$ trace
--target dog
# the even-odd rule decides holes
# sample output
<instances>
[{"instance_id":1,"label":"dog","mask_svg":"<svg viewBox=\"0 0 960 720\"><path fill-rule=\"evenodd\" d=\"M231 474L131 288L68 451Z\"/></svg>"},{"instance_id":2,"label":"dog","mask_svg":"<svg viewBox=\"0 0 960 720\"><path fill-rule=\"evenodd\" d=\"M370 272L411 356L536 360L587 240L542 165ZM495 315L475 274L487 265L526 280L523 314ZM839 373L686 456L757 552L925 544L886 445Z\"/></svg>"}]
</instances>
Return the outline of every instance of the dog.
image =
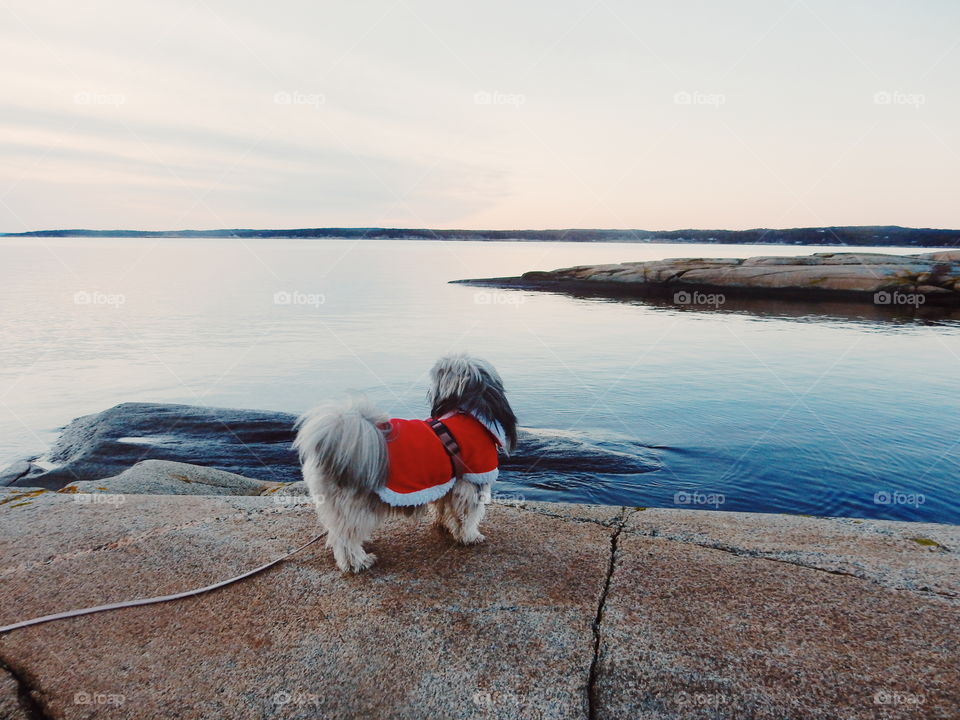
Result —
<instances>
[{"instance_id":1,"label":"dog","mask_svg":"<svg viewBox=\"0 0 960 720\"><path fill-rule=\"evenodd\" d=\"M498 453L514 451L517 441L517 419L507 399L502 379L490 363L461 353L440 358L430 371L430 385L427 395L431 416L428 420L391 419L362 397L308 411L297 420L294 446L299 454L303 475L321 522L328 534L326 543L341 571L358 573L371 567L377 559L363 547L384 519L391 515L418 516L432 505L435 525L465 546L485 541L479 530L498 470Z\"/></svg>"}]
</instances>

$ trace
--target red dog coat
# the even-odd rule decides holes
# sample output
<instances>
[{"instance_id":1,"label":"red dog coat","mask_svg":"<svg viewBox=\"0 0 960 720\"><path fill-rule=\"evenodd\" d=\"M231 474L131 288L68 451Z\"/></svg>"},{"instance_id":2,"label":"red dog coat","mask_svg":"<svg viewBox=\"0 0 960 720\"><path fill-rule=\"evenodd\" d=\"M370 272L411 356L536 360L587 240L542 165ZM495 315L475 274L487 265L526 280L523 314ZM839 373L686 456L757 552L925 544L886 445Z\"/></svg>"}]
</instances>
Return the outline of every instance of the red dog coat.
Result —
<instances>
[{"instance_id":1,"label":"red dog coat","mask_svg":"<svg viewBox=\"0 0 960 720\"><path fill-rule=\"evenodd\" d=\"M386 486L376 491L382 501L393 506L407 506L422 505L439 499L453 487L456 481L452 468L451 459L438 436L425 420L391 419L387 443L389 471ZM481 485L493 483L498 475L498 447L504 444L503 432L496 424L482 422L472 415L464 413L456 413L440 418L458 443L465 468L463 479Z\"/></svg>"}]
</instances>

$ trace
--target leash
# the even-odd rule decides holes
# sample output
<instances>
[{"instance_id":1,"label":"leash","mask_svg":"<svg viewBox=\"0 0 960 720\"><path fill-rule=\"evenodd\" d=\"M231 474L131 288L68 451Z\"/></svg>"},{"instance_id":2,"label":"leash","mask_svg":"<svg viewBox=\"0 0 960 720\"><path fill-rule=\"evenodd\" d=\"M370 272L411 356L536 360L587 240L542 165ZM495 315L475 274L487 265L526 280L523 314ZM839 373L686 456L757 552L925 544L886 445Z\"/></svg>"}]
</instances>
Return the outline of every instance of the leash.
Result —
<instances>
[{"instance_id":1,"label":"leash","mask_svg":"<svg viewBox=\"0 0 960 720\"><path fill-rule=\"evenodd\" d=\"M221 588L257 574L283 561L322 539L327 533L323 532L304 544L279 558L240 575L208 586L175 594L127 601L68 611L39 617L0 627L0 634L26 627L63 619L123 608L140 606L171 601L202 594Z\"/></svg>"}]
</instances>

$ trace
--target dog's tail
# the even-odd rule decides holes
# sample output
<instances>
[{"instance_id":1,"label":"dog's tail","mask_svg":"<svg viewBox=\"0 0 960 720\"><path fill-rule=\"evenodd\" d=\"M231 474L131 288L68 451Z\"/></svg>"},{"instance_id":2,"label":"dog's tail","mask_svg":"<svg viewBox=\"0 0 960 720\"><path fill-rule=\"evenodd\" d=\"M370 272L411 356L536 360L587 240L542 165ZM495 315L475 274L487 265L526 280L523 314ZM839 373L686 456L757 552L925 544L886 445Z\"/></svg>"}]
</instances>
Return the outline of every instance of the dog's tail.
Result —
<instances>
[{"instance_id":1,"label":"dog's tail","mask_svg":"<svg viewBox=\"0 0 960 720\"><path fill-rule=\"evenodd\" d=\"M385 433L389 431L388 417L372 405L365 397L358 396L339 404L327 404L303 414L295 425L298 431L294 443L304 469L315 469L337 485L373 491L383 487L386 481L388 465Z\"/></svg>"}]
</instances>

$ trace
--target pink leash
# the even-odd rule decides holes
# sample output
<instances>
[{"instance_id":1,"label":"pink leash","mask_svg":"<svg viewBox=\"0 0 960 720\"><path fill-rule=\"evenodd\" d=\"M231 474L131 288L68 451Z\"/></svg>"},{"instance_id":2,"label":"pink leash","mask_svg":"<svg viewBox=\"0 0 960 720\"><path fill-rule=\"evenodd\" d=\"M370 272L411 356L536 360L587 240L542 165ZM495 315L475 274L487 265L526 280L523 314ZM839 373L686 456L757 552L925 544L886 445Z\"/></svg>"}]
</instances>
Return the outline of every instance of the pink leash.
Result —
<instances>
[{"instance_id":1,"label":"pink leash","mask_svg":"<svg viewBox=\"0 0 960 720\"><path fill-rule=\"evenodd\" d=\"M176 600L209 592L239 581L259 573L279 563L315 543L328 533L324 532L283 556L268 563L235 577L204 587L175 594L127 601L68 611L39 617L0 627L0 634L26 627L63 619L123 608L140 606Z\"/></svg>"}]
</instances>

